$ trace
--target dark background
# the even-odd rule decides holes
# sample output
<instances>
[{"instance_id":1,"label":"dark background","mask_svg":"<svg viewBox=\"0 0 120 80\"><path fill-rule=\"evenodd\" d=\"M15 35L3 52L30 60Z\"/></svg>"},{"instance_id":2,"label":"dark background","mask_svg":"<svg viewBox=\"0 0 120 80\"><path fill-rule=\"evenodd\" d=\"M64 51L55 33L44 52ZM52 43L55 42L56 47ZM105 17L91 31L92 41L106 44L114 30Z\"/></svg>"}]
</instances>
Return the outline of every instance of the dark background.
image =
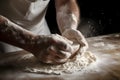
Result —
<instances>
[{"instance_id":1,"label":"dark background","mask_svg":"<svg viewBox=\"0 0 120 80\"><path fill-rule=\"evenodd\" d=\"M114 0L109 1L97 0L78 0L78 4L80 8L81 18L81 23L79 24L79 28L78 28L85 36L86 37L96 36L101 35L115 33L119 33L120 31L119 27L120 25L120 5L118 1L117 0L113 1ZM58 29L56 21L56 17L54 16L56 16L55 11L54 0L51 0L49 4L49 5L46 17L47 21L52 33L59 33L59 29Z\"/></svg>"}]
</instances>

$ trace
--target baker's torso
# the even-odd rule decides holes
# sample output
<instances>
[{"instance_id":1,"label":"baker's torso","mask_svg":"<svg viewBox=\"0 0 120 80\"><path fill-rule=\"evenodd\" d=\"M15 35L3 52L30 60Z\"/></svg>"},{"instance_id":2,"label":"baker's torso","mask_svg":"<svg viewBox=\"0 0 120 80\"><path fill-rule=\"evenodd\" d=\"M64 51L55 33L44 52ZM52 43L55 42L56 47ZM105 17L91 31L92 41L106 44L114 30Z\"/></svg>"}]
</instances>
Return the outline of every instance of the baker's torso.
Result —
<instances>
[{"instance_id":1,"label":"baker's torso","mask_svg":"<svg viewBox=\"0 0 120 80\"><path fill-rule=\"evenodd\" d=\"M48 27L45 19L45 15L47 8L48 4L50 0L1 0L0 3L0 15L2 15L6 17L16 24L32 32L33 33L41 35L49 35L50 33L50 31ZM12 50L13 49L17 50L18 49L10 45L6 44L2 45L5 47L6 51L10 51L11 53L11 50L13 51L15 50Z\"/></svg>"},{"instance_id":2,"label":"baker's torso","mask_svg":"<svg viewBox=\"0 0 120 80\"><path fill-rule=\"evenodd\" d=\"M42 30L41 27L43 27L43 29L46 28L47 25L44 24L46 24L45 21L45 15L48 3L49 3L49 0L2 0L2 2L0 2L0 15L2 15L6 17L15 23L19 25L24 28L29 30L35 32L38 32L37 29L38 31L38 28ZM46 30L44 34L47 34ZM39 34L40 32L39 30ZM42 32L41 33L42 35Z\"/></svg>"}]
</instances>

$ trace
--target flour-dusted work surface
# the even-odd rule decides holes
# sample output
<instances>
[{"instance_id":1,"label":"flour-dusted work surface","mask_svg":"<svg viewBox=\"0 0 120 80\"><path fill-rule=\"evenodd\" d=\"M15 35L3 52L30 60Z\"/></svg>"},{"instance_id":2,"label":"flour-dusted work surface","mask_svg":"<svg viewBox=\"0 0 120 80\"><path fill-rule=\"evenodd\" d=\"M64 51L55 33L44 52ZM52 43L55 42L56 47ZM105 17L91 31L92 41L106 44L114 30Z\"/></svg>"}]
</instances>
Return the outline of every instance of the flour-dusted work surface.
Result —
<instances>
[{"instance_id":1,"label":"flour-dusted work surface","mask_svg":"<svg viewBox=\"0 0 120 80\"><path fill-rule=\"evenodd\" d=\"M25 52L20 52L19 55L15 53L10 53L10 55L8 56L3 56L7 58L6 59L2 59L1 58L0 63L3 67L6 66L13 66L13 67L25 72L35 73L42 74L47 74L52 75L50 74L59 75L66 74L70 74L81 71L85 68L91 64L96 61L96 57L90 52L85 52L85 54L81 55L79 54L73 58L69 60L65 63L64 64L56 65L46 64L42 63L35 58L31 53L27 52L23 51Z\"/></svg>"},{"instance_id":2,"label":"flour-dusted work surface","mask_svg":"<svg viewBox=\"0 0 120 80\"><path fill-rule=\"evenodd\" d=\"M69 73L59 75L53 74L45 74L32 72L24 71L23 72L22 68L27 65L25 64L30 65L31 63L27 60L21 61L21 55L24 55L29 53L25 51L15 52L17 53L11 53L0 55L0 80L120 80L120 34L109 34L111 35L107 35L95 37L87 38L88 44L89 42L89 47L88 51L89 51L96 56L96 60L89 65L87 66L83 69L79 71L72 73L67 74ZM22 67L18 64L23 64ZM27 59L25 55L24 57ZM34 59L30 61L32 62ZM27 57L31 57L29 56L27 56ZM28 64L27 61L29 62ZM15 63L18 62L20 63ZM13 64L13 60L14 62ZM18 65L15 65L16 64Z\"/></svg>"}]
</instances>

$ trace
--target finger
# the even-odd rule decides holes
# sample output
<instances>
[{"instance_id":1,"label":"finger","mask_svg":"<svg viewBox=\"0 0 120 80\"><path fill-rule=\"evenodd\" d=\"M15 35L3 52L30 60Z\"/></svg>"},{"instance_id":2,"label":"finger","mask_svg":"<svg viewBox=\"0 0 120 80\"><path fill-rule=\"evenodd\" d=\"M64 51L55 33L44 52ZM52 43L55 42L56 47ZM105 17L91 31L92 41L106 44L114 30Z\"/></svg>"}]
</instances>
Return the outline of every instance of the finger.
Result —
<instances>
[{"instance_id":1,"label":"finger","mask_svg":"<svg viewBox=\"0 0 120 80\"><path fill-rule=\"evenodd\" d=\"M54 56L53 60L53 64L62 64L66 62L67 62L71 55L70 53L66 52L64 52L65 54L65 58L59 58L58 56ZM63 51L61 52L63 53Z\"/></svg>"},{"instance_id":2,"label":"finger","mask_svg":"<svg viewBox=\"0 0 120 80\"><path fill-rule=\"evenodd\" d=\"M63 59L60 59L54 58L54 64L62 64L68 61L68 59L67 58Z\"/></svg>"},{"instance_id":3,"label":"finger","mask_svg":"<svg viewBox=\"0 0 120 80\"><path fill-rule=\"evenodd\" d=\"M83 45L87 45L87 42L85 38L80 31L76 31L76 36L78 37L76 37L78 42Z\"/></svg>"},{"instance_id":4,"label":"finger","mask_svg":"<svg viewBox=\"0 0 120 80\"><path fill-rule=\"evenodd\" d=\"M68 42L70 44L74 43L73 42L64 37L57 34L54 34L57 36L52 37L56 40L58 40L64 42Z\"/></svg>"},{"instance_id":5,"label":"finger","mask_svg":"<svg viewBox=\"0 0 120 80\"><path fill-rule=\"evenodd\" d=\"M48 55L49 56L45 56L44 59L43 58L41 62L43 63L50 64L55 64L53 65L57 64L61 64L66 62L68 60L66 59L59 59L58 56Z\"/></svg>"},{"instance_id":6,"label":"finger","mask_svg":"<svg viewBox=\"0 0 120 80\"><path fill-rule=\"evenodd\" d=\"M72 50L72 46L69 44L61 42L59 42L59 43L55 45L59 50L61 50L71 52Z\"/></svg>"},{"instance_id":7,"label":"finger","mask_svg":"<svg viewBox=\"0 0 120 80\"><path fill-rule=\"evenodd\" d=\"M73 47L72 55L70 56L70 60L71 59L76 56L79 52L80 48L81 48L79 44L73 44L72 48Z\"/></svg>"},{"instance_id":8,"label":"finger","mask_svg":"<svg viewBox=\"0 0 120 80\"><path fill-rule=\"evenodd\" d=\"M43 55L40 60L42 63L46 63L49 64L53 63L54 56L52 55Z\"/></svg>"},{"instance_id":9,"label":"finger","mask_svg":"<svg viewBox=\"0 0 120 80\"><path fill-rule=\"evenodd\" d=\"M46 51L41 52L41 55L36 57L39 58L37 59L43 63L50 64L61 64L65 62L67 62L65 61L69 58L66 58L62 56L63 57L59 56L63 53L57 53L54 51L52 51L49 49Z\"/></svg>"},{"instance_id":10,"label":"finger","mask_svg":"<svg viewBox=\"0 0 120 80\"><path fill-rule=\"evenodd\" d=\"M54 46L50 46L47 50L47 52L51 55L55 56L59 56L61 59L63 56L64 55L59 55L57 54L57 50Z\"/></svg>"},{"instance_id":11,"label":"finger","mask_svg":"<svg viewBox=\"0 0 120 80\"><path fill-rule=\"evenodd\" d=\"M73 42L64 37L61 36L56 34L56 37L55 35L53 36L54 44L55 45L58 47L59 47L59 49L65 50L69 50L69 47L68 46L73 44Z\"/></svg>"},{"instance_id":12,"label":"finger","mask_svg":"<svg viewBox=\"0 0 120 80\"><path fill-rule=\"evenodd\" d=\"M51 57L50 59L51 55L47 57L46 58L50 60L49 63L48 62L47 60L48 65L49 64L57 64L56 65L65 63L66 61L67 63L68 58L65 58L61 59L57 56L52 56L52 59Z\"/></svg>"},{"instance_id":13,"label":"finger","mask_svg":"<svg viewBox=\"0 0 120 80\"><path fill-rule=\"evenodd\" d=\"M60 58L61 59L70 57L71 53L69 52L64 51L57 49L53 46L52 46L47 49L48 53L54 56L56 56Z\"/></svg>"},{"instance_id":14,"label":"finger","mask_svg":"<svg viewBox=\"0 0 120 80\"><path fill-rule=\"evenodd\" d=\"M63 50L69 51L71 49L68 47L68 43L62 42L64 41L50 39L49 42L51 45L56 46L56 48L60 48L58 49Z\"/></svg>"},{"instance_id":15,"label":"finger","mask_svg":"<svg viewBox=\"0 0 120 80\"><path fill-rule=\"evenodd\" d=\"M70 57L70 59L73 59L77 54L81 54L79 53L80 47L80 46L74 49L77 49L75 50L74 51Z\"/></svg>"},{"instance_id":16,"label":"finger","mask_svg":"<svg viewBox=\"0 0 120 80\"><path fill-rule=\"evenodd\" d=\"M63 54L65 56L62 58L67 58L68 59L72 54L72 52L71 52L59 51L58 55L59 54Z\"/></svg>"}]
</instances>

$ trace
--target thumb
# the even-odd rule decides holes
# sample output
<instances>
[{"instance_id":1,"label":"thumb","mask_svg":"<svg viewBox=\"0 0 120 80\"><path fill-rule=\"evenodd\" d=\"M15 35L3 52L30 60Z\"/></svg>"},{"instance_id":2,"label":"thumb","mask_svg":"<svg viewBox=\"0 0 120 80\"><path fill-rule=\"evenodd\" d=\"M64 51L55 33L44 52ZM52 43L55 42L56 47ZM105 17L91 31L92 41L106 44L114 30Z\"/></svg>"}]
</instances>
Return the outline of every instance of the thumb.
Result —
<instances>
[{"instance_id":1,"label":"thumb","mask_svg":"<svg viewBox=\"0 0 120 80\"><path fill-rule=\"evenodd\" d=\"M72 48L73 50L72 49L72 54L70 58L70 59L74 58L78 53L79 55L80 45L78 44L73 44Z\"/></svg>"}]
</instances>

